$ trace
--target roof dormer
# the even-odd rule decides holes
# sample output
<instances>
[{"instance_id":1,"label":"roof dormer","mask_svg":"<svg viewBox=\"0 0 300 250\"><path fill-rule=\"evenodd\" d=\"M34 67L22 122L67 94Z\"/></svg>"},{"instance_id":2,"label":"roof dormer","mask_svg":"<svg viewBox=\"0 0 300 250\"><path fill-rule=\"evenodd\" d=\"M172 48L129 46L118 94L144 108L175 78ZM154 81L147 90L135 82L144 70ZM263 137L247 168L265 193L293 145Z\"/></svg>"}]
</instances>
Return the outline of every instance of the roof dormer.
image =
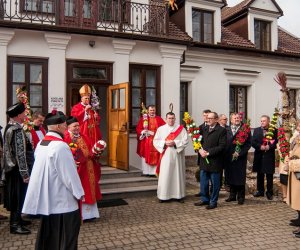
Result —
<instances>
[{"instance_id":1,"label":"roof dormer","mask_svg":"<svg viewBox=\"0 0 300 250\"><path fill-rule=\"evenodd\" d=\"M176 13L172 14L171 19L174 22L182 29L191 37L193 38L193 41L203 43L216 44L221 42L221 8L226 5L226 0L184 0L184 7L178 10Z\"/></svg>"},{"instance_id":2,"label":"roof dormer","mask_svg":"<svg viewBox=\"0 0 300 250\"><path fill-rule=\"evenodd\" d=\"M278 5L275 0L245 0L233 7L227 7L222 10L222 21L223 25L244 38L250 40L255 46L258 49L273 51L277 50L278 44L278 26L277 19L284 14Z\"/></svg>"}]
</instances>

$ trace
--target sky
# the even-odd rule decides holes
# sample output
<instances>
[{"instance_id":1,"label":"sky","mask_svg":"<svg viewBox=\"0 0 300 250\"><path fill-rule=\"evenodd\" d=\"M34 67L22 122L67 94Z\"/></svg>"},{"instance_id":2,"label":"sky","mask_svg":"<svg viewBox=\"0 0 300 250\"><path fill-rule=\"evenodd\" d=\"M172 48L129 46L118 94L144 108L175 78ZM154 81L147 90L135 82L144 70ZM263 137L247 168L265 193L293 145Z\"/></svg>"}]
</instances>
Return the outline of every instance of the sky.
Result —
<instances>
[{"instance_id":1,"label":"sky","mask_svg":"<svg viewBox=\"0 0 300 250\"><path fill-rule=\"evenodd\" d=\"M279 26L291 33L300 38L300 0L276 0L277 3L283 11L284 16L280 17L278 21ZM229 7L231 7L241 2L243 0L227 0L227 3Z\"/></svg>"}]
</instances>

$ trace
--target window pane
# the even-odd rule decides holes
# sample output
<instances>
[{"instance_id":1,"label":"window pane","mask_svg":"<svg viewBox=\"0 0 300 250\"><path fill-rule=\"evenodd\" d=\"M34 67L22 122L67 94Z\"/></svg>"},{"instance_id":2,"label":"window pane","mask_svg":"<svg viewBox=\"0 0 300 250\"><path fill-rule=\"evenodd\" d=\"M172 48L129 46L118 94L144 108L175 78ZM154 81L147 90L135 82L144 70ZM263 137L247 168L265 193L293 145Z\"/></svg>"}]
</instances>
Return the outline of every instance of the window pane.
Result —
<instances>
[{"instance_id":1,"label":"window pane","mask_svg":"<svg viewBox=\"0 0 300 250\"><path fill-rule=\"evenodd\" d=\"M146 106L148 107L150 105L155 105L156 103L156 90L154 89L146 89Z\"/></svg>"},{"instance_id":2,"label":"window pane","mask_svg":"<svg viewBox=\"0 0 300 250\"><path fill-rule=\"evenodd\" d=\"M33 11L37 11L37 4L38 0L26 0L25 3L25 10Z\"/></svg>"},{"instance_id":3,"label":"window pane","mask_svg":"<svg viewBox=\"0 0 300 250\"><path fill-rule=\"evenodd\" d=\"M200 26L201 26L200 19L200 12L195 10L193 10L192 13L192 21L193 37L194 41L199 41L201 40L200 35L201 35Z\"/></svg>"},{"instance_id":4,"label":"window pane","mask_svg":"<svg viewBox=\"0 0 300 250\"><path fill-rule=\"evenodd\" d=\"M156 87L156 70L147 70L146 73L146 87Z\"/></svg>"},{"instance_id":5,"label":"window pane","mask_svg":"<svg viewBox=\"0 0 300 250\"><path fill-rule=\"evenodd\" d=\"M71 16L69 17L75 16L75 5L74 0L64 0L65 2L65 8L64 12L65 16Z\"/></svg>"},{"instance_id":6,"label":"window pane","mask_svg":"<svg viewBox=\"0 0 300 250\"><path fill-rule=\"evenodd\" d=\"M137 69L133 69L132 72L132 86L141 86L141 70Z\"/></svg>"},{"instance_id":7,"label":"window pane","mask_svg":"<svg viewBox=\"0 0 300 250\"><path fill-rule=\"evenodd\" d=\"M91 18L91 0L84 0L84 4L83 9L84 13L83 14L84 18Z\"/></svg>"},{"instance_id":8,"label":"window pane","mask_svg":"<svg viewBox=\"0 0 300 250\"><path fill-rule=\"evenodd\" d=\"M132 126L136 126L139 120L141 115L140 112L141 112L140 109L132 109Z\"/></svg>"},{"instance_id":9,"label":"window pane","mask_svg":"<svg viewBox=\"0 0 300 250\"><path fill-rule=\"evenodd\" d=\"M30 67L30 83L42 83L42 67L41 65L37 65L31 64Z\"/></svg>"},{"instance_id":10,"label":"window pane","mask_svg":"<svg viewBox=\"0 0 300 250\"><path fill-rule=\"evenodd\" d=\"M13 82L19 82L24 83L25 81L25 64L15 63L13 65Z\"/></svg>"},{"instance_id":11,"label":"window pane","mask_svg":"<svg viewBox=\"0 0 300 250\"><path fill-rule=\"evenodd\" d=\"M204 19L204 42L207 43L212 43L213 41L212 37L213 33L213 29L212 31L213 26L212 17L212 13L203 13Z\"/></svg>"},{"instance_id":12,"label":"window pane","mask_svg":"<svg viewBox=\"0 0 300 250\"><path fill-rule=\"evenodd\" d=\"M245 113L246 111L246 88L244 87L240 87L239 89L238 87L237 100L238 98L237 102L238 104L237 110L238 112L242 112Z\"/></svg>"},{"instance_id":13,"label":"window pane","mask_svg":"<svg viewBox=\"0 0 300 250\"><path fill-rule=\"evenodd\" d=\"M120 107L118 108L122 109L125 109L126 99L126 93L125 88L123 88L119 90L120 100Z\"/></svg>"},{"instance_id":14,"label":"window pane","mask_svg":"<svg viewBox=\"0 0 300 250\"><path fill-rule=\"evenodd\" d=\"M235 91L234 87L230 87L230 96L229 100L230 98L229 109L230 113L232 113L236 112L235 107L235 93L234 89Z\"/></svg>"},{"instance_id":15,"label":"window pane","mask_svg":"<svg viewBox=\"0 0 300 250\"><path fill-rule=\"evenodd\" d=\"M132 88L132 107L140 107L141 103L141 89L136 88Z\"/></svg>"},{"instance_id":16,"label":"window pane","mask_svg":"<svg viewBox=\"0 0 300 250\"><path fill-rule=\"evenodd\" d=\"M42 106L42 86L38 86L34 85L32 86L30 86L30 105L33 106Z\"/></svg>"},{"instance_id":17,"label":"window pane","mask_svg":"<svg viewBox=\"0 0 300 250\"><path fill-rule=\"evenodd\" d=\"M54 13L53 6L53 0L44 0L42 6L42 11L46 13Z\"/></svg>"},{"instance_id":18,"label":"window pane","mask_svg":"<svg viewBox=\"0 0 300 250\"><path fill-rule=\"evenodd\" d=\"M73 70L73 78L78 79L99 79L104 80L102 79L107 79L107 77L106 70L102 68L86 68L74 67Z\"/></svg>"},{"instance_id":19,"label":"window pane","mask_svg":"<svg viewBox=\"0 0 300 250\"><path fill-rule=\"evenodd\" d=\"M117 90L112 90L112 109L117 109L118 107L117 92Z\"/></svg>"}]
</instances>

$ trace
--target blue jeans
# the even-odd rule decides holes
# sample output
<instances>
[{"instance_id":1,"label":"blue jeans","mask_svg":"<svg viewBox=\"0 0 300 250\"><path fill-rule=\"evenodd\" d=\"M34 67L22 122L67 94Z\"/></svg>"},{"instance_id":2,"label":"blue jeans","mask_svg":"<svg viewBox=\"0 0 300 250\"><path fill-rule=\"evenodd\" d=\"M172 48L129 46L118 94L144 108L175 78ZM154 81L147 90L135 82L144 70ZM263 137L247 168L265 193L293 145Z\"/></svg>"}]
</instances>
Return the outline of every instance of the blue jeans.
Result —
<instances>
[{"instance_id":1,"label":"blue jeans","mask_svg":"<svg viewBox=\"0 0 300 250\"><path fill-rule=\"evenodd\" d=\"M216 205L218 200L220 188L220 173L218 172L209 172L202 170L200 172L200 198L202 202L207 202L211 205ZM211 184L212 186L210 191L209 188L209 181L211 181Z\"/></svg>"}]
</instances>

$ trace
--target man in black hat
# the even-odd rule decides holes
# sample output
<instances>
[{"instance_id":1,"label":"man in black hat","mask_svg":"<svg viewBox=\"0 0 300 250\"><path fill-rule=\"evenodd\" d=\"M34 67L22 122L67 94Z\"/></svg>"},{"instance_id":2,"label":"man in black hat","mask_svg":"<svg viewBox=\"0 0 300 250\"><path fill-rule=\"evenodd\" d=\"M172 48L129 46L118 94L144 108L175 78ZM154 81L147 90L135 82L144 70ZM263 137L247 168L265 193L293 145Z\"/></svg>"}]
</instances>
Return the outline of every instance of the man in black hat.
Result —
<instances>
[{"instance_id":1,"label":"man in black hat","mask_svg":"<svg viewBox=\"0 0 300 250\"><path fill-rule=\"evenodd\" d=\"M4 160L3 158L5 184L4 197L4 206L10 213L10 233L17 234L30 234L31 232L28 228L24 227L32 222L23 220L21 216L21 213L28 184L30 177L30 173L33 156L33 152L31 144L24 131L22 125L26 116L25 113L25 107L23 103L16 103L8 109L6 113L10 118L10 120L4 131Z\"/></svg>"},{"instance_id":2,"label":"man in black hat","mask_svg":"<svg viewBox=\"0 0 300 250\"><path fill-rule=\"evenodd\" d=\"M46 115L44 123L48 126L48 132L41 142L38 143L35 152L35 160L23 208L23 213L35 215L37 214L41 215L41 220L36 242L35 248L39 250L48 249L69 249L67 250L77 249L77 244L81 221L79 207L79 200L83 199L84 193L80 179L78 175L75 162L68 144L63 141L64 133L66 129L66 118L62 112L54 110Z\"/></svg>"}]
</instances>

